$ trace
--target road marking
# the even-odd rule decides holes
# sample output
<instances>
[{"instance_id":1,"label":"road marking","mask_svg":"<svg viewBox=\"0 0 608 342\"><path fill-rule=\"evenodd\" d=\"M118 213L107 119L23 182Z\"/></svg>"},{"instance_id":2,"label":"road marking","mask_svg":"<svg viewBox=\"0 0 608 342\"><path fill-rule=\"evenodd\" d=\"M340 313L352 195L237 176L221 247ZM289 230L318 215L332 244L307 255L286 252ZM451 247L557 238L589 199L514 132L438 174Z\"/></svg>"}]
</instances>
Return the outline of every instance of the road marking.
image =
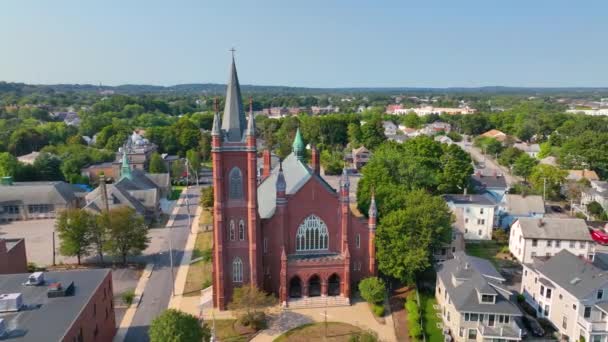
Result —
<instances>
[{"instance_id":1,"label":"road marking","mask_svg":"<svg viewBox=\"0 0 608 342\"><path fill-rule=\"evenodd\" d=\"M153 263L148 263L145 268L139 280L135 290L135 296L134 301L129 307L126 311L124 316L119 326L116 334L113 340L115 342L121 342L125 340L127 333L139 305L144 292L145 287L153 271L154 265Z\"/></svg>"}]
</instances>

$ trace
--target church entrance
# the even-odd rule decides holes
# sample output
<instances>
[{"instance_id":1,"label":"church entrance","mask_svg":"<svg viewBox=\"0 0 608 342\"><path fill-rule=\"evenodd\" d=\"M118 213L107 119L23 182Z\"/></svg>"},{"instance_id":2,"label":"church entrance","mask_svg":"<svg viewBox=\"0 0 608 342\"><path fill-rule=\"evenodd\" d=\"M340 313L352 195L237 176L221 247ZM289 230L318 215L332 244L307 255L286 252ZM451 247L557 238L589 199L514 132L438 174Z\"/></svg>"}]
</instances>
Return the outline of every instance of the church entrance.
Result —
<instances>
[{"instance_id":1,"label":"church entrance","mask_svg":"<svg viewBox=\"0 0 608 342\"><path fill-rule=\"evenodd\" d=\"M321 296L321 283L320 279L318 275L313 275L309 280L309 285L308 283L309 289L309 297Z\"/></svg>"},{"instance_id":2,"label":"church entrance","mask_svg":"<svg viewBox=\"0 0 608 342\"><path fill-rule=\"evenodd\" d=\"M292 298L301 298L302 296L302 286L300 278L298 276L294 276L291 280L290 282L289 289L289 297Z\"/></svg>"},{"instance_id":3,"label":"church entrance","mask_svg":"<svg viewBox=\"0 0 608 342\"><path fill-rule=\"evenodd\" d=\"M340 278L338 275L334 273L328 280L328 296L336 296L340 295Z\"/></svg>"}]
</instances>

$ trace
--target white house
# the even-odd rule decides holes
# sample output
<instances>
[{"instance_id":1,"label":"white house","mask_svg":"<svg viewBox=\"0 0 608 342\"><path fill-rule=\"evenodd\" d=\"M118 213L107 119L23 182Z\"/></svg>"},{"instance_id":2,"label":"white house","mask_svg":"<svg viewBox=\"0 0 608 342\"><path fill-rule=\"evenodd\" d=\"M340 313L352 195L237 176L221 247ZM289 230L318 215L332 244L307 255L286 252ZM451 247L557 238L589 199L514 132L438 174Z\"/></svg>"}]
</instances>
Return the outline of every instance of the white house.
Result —
<instances>
[{"instance_id":1,"label":"white house","mask_svg":"<svg viewBox=\"0 0 608 342\"><path fill-rule=\"evenodd\" d=\"M539 144L518 143L514 143L513 147L527 154L531 157L533 158L537 158L537 157L540 152L540 148Z\"/></svg>"},{"instance_id":2,"label":"white house","mask_svg":"<svg viewBox=\"0 0 608 342\"><path fill-rule=\"evenodd\" d=\"M590 262L566 250L562 250L549 259L537 258L531 263L523 264L521 291L526 301L537 310L538 316L548 319L560 334L562 341L575 341L606 342L608 334L608 272L605 264Z\"/></svg>"},{"instance_id":3,"label":"white house","mask_svg":"<svg viewBox=\"0 0 608 342\"><path fill-rule=\"evenodd\" d=\"M384 132L385 136L389 136L396 135L398 130L398 126L394 123L391 121L383 121L382 123L384 130Z\"/></svg>"},{"instance_id":4,"label":"white house","mask_svg":"<svg viewBox=\"0 0 608 342\"><path fill-rule=\"evenodd\" d=\"M455 228L461 232L466 240L491 240L494 220L494 213L496 204L490 197L482 195L472 195L452 194L443 196L448 206L456 216Z\"/></svg>"},{"instance_id":5,"label":"white house","mask_svg":"<svg viewBox=\"0 0 608 342\"><path fill-rule=\"evenodd\" d=\"M527 196L512 194L506 194L498 205L497 216L497 221L499 226L505 229L509 228L513 222L520 218L528 217L535 218L542 218L546 214L544 201L540 195L527 195Z\"/></svg>"},{"instance_id":6,"label":"white house","mask_svg":"<svg viewBox=\"0 0 608 342\"><path fill-rule=\"evenodd\" d=\"M562 250L567 250L575 255L592 260L595 252L595 244L591 237L586 223L583 219L571 218L520 218L511 226L509 240L509 250L520 263L531 263L535 257L549 257L556 254Z\"/></svg>"},{"instance_id":7,"label":"white house","mask_svg":"<svg viewBox=\"0 0 608 342\"><path fill-rule=\"evenodd\" d=\"M585 206L594 201L599 203L604 209L604 210L608 210L608 182L604 181L590 181L591 187L582 192L581 197L581 204Z\"/></svg>"}]
</instances>

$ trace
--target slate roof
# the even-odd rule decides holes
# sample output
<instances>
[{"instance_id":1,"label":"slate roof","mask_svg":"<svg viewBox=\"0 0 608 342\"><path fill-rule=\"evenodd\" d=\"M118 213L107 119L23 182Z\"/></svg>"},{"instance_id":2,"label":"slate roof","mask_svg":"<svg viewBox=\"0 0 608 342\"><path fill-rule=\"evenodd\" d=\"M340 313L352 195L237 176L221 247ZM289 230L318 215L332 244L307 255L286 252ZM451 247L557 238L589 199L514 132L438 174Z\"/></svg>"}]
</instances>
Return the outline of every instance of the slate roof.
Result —
<instances>
[{"instance_id":1,"label":"slate roof","mask_svg":"<svg viewBox=\"0 0 608 342\"><path fill-rule=\"evenodd\" d=\"M234 142L241 141L243 137L243 133L246 127L246 122L238 77L234 59L233 57L232 61L229 78L227 86L226 99L223 117L222 116L221 126L224 136L227 141Z\"/></svg>"},{"instance_id":2,"label":"slate roof","mask_svg":"<svg viewBox=\"0 0 608 342\"><path fill-rule=\"evenodd\" d=\"M330 192L335 193L335 190L320 177L316 176L310 168L296 157L294 153L290 153L282 162L283 173L286 184L286 196L295 194L309 179L316 177ZM276 183L279 171L279 167L274 167L269 175L258 187L258 211L261 219L266 219L272 217L276 208Z\"/></svg>"},{"instance_id":3,"label":"slate roof","mask_svg":"<svg viewBox=\"0 0 608 342\"><path fill-rule=\"evenodd\" d=\"M2 293L21 293L23 297L23 303L28 307L18 312L10 313L1 313L0 318L5 320L5 325L11 330L16 330L13 334L9 333L7 340L14 341L59 341L63 340L64 335L105 278L110 273L110 269L93 269L89 270L62 271L58 272L44 272L46 285L52 282L60 282L66 285L73 281L75 288L74 294L70 296L54 298L47 298L47 286L23 286L29 274L20 274L0 275L0 288Z\"/></svg>"},{"instance_id":4,"label":"slate roof","mask_svg":"<svg viewBox=\"0 0 608 342\"><path fill-rule=\"evenodd\" d=\"M583 219L573 218L519 218L518 221L521 227L524 238L545 239L569 240L586 241L593 241L588 230L587 224Z\"/></svg>"},{"instance_id":5,"label":"slate roof","mask_svg":"<svg viewBox=\"0 0 608 342\"><path fill-rule=\"evenodd\" d=\"M598 288L605 287L608 282L608 273L585 259L579 257L564 249L559 252L545 262L540 263L536 266L536 270L546 277L552 282L563 288L578 299L583 299Z\"/></svg>"},{"instance_id":6,"label":"slate roof","mask_svg":"<svg viewBox=\"0 0 608 342\"><path fill-rule=\"evenodd\" d=\"M505 177L496 170L493 170L490 175L488 172L479 171L475 174L471 176L471 181L474 187L488 189L507 189L507 183Z\"/></svg>"},{"instance_id":7,"label":"slate roof","mask_svg":"<svg viewBox=\"0 0 608 342\"><path fill-rule=\"evenodd\" d=\"M505 203L505 208L508 213L512 215L519 216L524 216L530 214L530 213L543 214L545 213L545 209L544 202L541 196L535 195L530 195L526 196L511 194L507 194L504 199Z\"/></svg>"},{"instance_id":8,"label":"slate roof","mask_svg":"<svg viewBox=\"0 0 608 342\"><path fill-rule=\"evenodd\" d=\"M447 194L442 196L446 202L450 202L456 205L472 205L491 206L495 206L496 204L492 199L487 196L483 195L475 194L470 195L458 194Z\"/></svg>"},{"instance_id":9,"label":"slate roof","mask_svg":"<svg viewBox=\"0 0 608 342\"><path fill-rule=\"evenodd\" d=\"M501 283L505 280L496 270L489 261L479 258L466 255L464 252L455 252L453 259L445 261L439 266L438 275L445 287L453 303L457 310L463 312L486 313L493 313L515 315L521 314L520 310L511 302L505 296L505 290L496 290L502 286ZM479 294L489 294L497 296L494 304L481 303ZM458 279L458 283L454 282L454 278Z\"/></svg>"},{"instance_id":10,"label":"slate roof","mask_svg":"<svg viewBox=\"0 0 608 342\"><path fill-rule=\"evenodd\" d=\"M515 143L513 146L515 148L524 152L529 152L536 153L540 152L540 148L539 144L516 143Z\"/></svg>"},{"instance_id":11,"label":"slate roof","mask_svg":"<svg viewBox=\"0 0 608 342\"><path fill-rule=\"evenodd\" d=\"M78 196L84 192L82 189L74 185L61 181L42 181L38 182L16 182L11 185L0 185L0 203L13 203L26 205L33 204L48 204L65 205L75 200Z\"/></svg>"}]
</instances>

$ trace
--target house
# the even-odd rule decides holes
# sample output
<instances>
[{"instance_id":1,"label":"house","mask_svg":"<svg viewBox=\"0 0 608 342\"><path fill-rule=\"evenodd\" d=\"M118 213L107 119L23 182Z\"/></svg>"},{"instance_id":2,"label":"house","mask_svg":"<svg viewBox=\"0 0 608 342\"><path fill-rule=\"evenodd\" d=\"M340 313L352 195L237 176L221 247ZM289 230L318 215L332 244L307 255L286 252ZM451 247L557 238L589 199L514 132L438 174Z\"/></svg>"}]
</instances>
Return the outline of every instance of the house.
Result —
<instances>
[{"instance_id":1,"label":"house","mask_svg":"<svg viewBox=\"0 0 608 342\"><path fill-rule=\"evenodd\" d=\"M371 153L366 147L362 146L360 147L352 150L352 167L357 170L359 170L368 163L368 162L371 157Z\"/></svg>"},{"instance_id":2,"label":"house","mask_svg":"<svg viewBox=\"0 0 608 342\"><path fill-rule=\"evenodd\" d=\"M506 194L503 198L498 207L497 214L497 221L499 226L505 229L509 228L513 222L520 218L543 218L546 212L545 209L545 205L542 196L536 195L528 195L526 196L514 194Z\"/></svg>"},{"instance_id":3,"label":"house","mask_svg":"<svg viewBox=\"0 0 608 342\"><path fill-rule=\"evenodd\" d=\"M484 137L496 139L497 141L504 142L507 138L508 136L503 132L496 129L492 129L488 131L482 134L481 133L481 137Z\"/></svg>"},{"instance_id":4,"label":"house","mask_svg":"<svg viewBox=\"0 0 608 342\"><path fill-rule=\"evenodd\" d=\"M449 243L444 243L439 247L434 250L432 256L434 261L441 262L453 258L456 252L463 252L465 249L465 242L463 233L456 229L452 229L451 239Z\"/></svg>"},{"instance_id":5,"label":"house","mask_svg":"<svg viewBox=\"0 0 608 342\"><path fill-rule=\"evenodd\" d=\"M0 238L0 274L22 273L26 273L28 269L26 251L24 239L6 239Z\"/></svg>"},{"instance_id":6,"label":"house","mask_svg":"<svg viewBox=\"0 0 608 342\"><path fill-rule=\"evenodd\" d=\"M521 263L531 263L536 256L549 257L556 254L560 251L565 249L578 256L592 260L595 252L595 244L591 237L586 223L583 219L573 218L526 218L522 217L515 221L511 226L509 240L509 252Z\"/></svg>"},{"instance_id":7,"label":"house","mask_svg":"<svg viewBox=\"0 0 608 342\"><path fill-rule=\"evenodd\" d=\"M447 136L443 135L439 135L434 138L434 140L444 144L450 145L454 143L452 139Z\"/></svg>"},{"instance_id":8,"label":"house","mask_svg":"<svg viewBox=\"0 0 608 342\"><path fill-rule=\"evenodd\" d=\"M508 188L505 176L496 170L483 170L477 169L471 177L471 183L473 187L477 193L482 193L487 194L493 198L497 202L501 201Z\"/></svg>"},{"instance_id":9,"label":"house","mask_svg":"<svg viewBox=\"0 0 608 342\"><path fill-rule=\"evenodd\" d=\"M31 153L17 157L17 160L23 164L32 165L33 165L35 161L38 157L40 154L40 152L36 151L31 152Z\"/></svg>"},{"instance_id":10,"label":"house","mask_svg":"<svg viewBox=\"0 0 608 342\"><path fill-rule=\"evenodd\" d=\"M37 341L112 341L116 331L116 326L113 297L112 273L110 269L89 269L83 270L61 271L29 274L25 273L0 275L0 291L4 296L0 300L0 327L4 328L4 338L14 342Z\"/></svg>"},{"instance_id":11,"label":"house","mask_svg":"<svg viewBox=\"0 0 608 342\"><path fill-rule=\"evenodd\" d=\"M451 130L451 124L439 121L438 121L432 123L425 126L423 130L425 134L433 136L439 133L449 133Z\"/></svg>"},{"instance_id":12,"label":"house","mask_svg":"<svg viewBox=\"0 0 608 342\"><path fill-rule=\"evenodd\" d=\"M591 187L582 191L581 196L581 205L585 206L594 201L600 204L604 210L608 211L608 182L604 181L591 181L590 183Z\"/></svg>"},{"instance_id":13,"label":"house","mask_svg":"<svg viewBox=\"0 0 608 342\"><path fill-rule=\"evenodd\" d=\"M608 335L608 274L606 264L601 262L590 262L565 249L549 258L543 258L539 257L523 265L521 291L527 303L537 310L537 316L546 318L555 328L561 336L560 341L574 341L605 342ZM598 255L598 260L602 258Z\"/></svg>"},{"instance_id":14,"label":"house","mask_svg":"<svg viewBox=\"0 0 608 342\"><path fill-rule=\"evenodd\" d=\"M572 181L574 182L582 180L580 179L585 179L589 181L598 181L599 177L595 171L591 170L584 169L582 170L568 170L568 175L566 176L566 180L568 181Z\"/></svg>"},{"instance_id":15,"label":"house","mask_svg":"<svg viewBox=\"0 0 608 342\"><path fill-rule=\"evenodd\" d=\"M466 240L491 240L494 220L494 214L496 203L493 199L488 196L482 195L472 195L451 194L443 196L448 206L454 214L456 218L454 225L457 230L461 232Z\"/></svg>"},{"instance_id":16,"label":"house","mask_svg":"<svg viewBox=\"0 0 608 342\"><path fill-rule=\"evenodd\" d=\"M509 298L511 293L504 284L505 280L488 260L470 256L462 252L456 252L453 259L445 261L438 266L435 294L440 310L444 328L448 329L455 342L476 341L521 341L523 332L516 319L522 316L521 311Z\"/></svg>"},{"instance_id":17,"label":"house","mask_svg":"<svg viewBox=\"0 0 608 342\"><path fill-rule=\"evenodd\" d=\"M395 135L391 135L387 136L387 140L389 141L393 141L401 144L407 140L408 138L408 136L401 134L397 134Z\"/></svg>"},{"instance_id":18,"label":"house","mask_svg":"<svg viewBox=\"0 0 608 342\"><path fill-rule=\"evenodd\" d=\"M398 128L398 126L394 123L391 121L382 121L382 123L384 130L384 135L388 137L388 136L392 136L397 134Z\"/></svg>"},{"instance_id":19,"label":"house","mask_svg":"<svg viewBox=\"0 0 608 342\"><path fill-rule=\"evenodd\" d=\"M111 181L116 180L119 176L113 162L104 162L100 163L89 165L81 169L81 176L88 178L91 183L97 184L99 181L99 177L102 173L105 177L106 181Z\"/></svg>"},{"instance_id":20,"label":"house","mask_svg":"<svg viewBox=\"0 0 608 342\"><path fill-rule=\"evenodd\" d=\"M122 158L124 153L126 152L129 163L133 169L148 170L149 162L152 154L157 151L158 147L147 139L137 132L133 132L123 147L118 150L115 161L113 163L114 169L114 174L118 175L122 166Z\"/></svg>"},{"instance_id":21,"label":"house","mask_svg":"<svg viewBox=\"0 0 608 342\"><path fill-rule=\"evenodd\" d=\"M169 173L157 174L146 173L139 169L130 169L126 152L124 152L120 177L115 183L110 184L106 184L104 179L97 188L86 195L86 204L83 208L92 212L99 213L107 207L111 209L116 207L127 206L133 209L142 216L149 222L159 219L161 214L160 201L168 196L171 189ZM105 201L107 197L107 204Z\"/></svg>"},{"instance_id":22,"label":"house","mask_svg":"<svg viewBox=\"0 0 608 342\"><path fill-rule=\"evenodd\" d=\"M557 167L558 165L557 158L553 156L548 156L540 160L540 164L555 166Z\"/></svg>"},{"instance_id":23,"label":"house","mask_svg":"<svg viewBox=\"0 0 608 342\"><path fill-rule=\"evenodd\" d=\"M83 204L84 192L80 187L61 181L18 182L12 182L12 177L5 177L0 188L0 222L8 222L18 220L42 219L55 218L60 211L66 209L77 208Z\"/></svg>"},{"instance_id":24,"label":"house","mask_svg":"<svg viewBox=\"0 0 608 342\"><path fill-rule=\"evenodd\" d=\"M533 158L537 158L539 153L540 153L540 145L538 144L530 144L523 142L521 143L517 143L513 144L513 147L527 154L531 157Z\"/></svg>"}]
</instances>

